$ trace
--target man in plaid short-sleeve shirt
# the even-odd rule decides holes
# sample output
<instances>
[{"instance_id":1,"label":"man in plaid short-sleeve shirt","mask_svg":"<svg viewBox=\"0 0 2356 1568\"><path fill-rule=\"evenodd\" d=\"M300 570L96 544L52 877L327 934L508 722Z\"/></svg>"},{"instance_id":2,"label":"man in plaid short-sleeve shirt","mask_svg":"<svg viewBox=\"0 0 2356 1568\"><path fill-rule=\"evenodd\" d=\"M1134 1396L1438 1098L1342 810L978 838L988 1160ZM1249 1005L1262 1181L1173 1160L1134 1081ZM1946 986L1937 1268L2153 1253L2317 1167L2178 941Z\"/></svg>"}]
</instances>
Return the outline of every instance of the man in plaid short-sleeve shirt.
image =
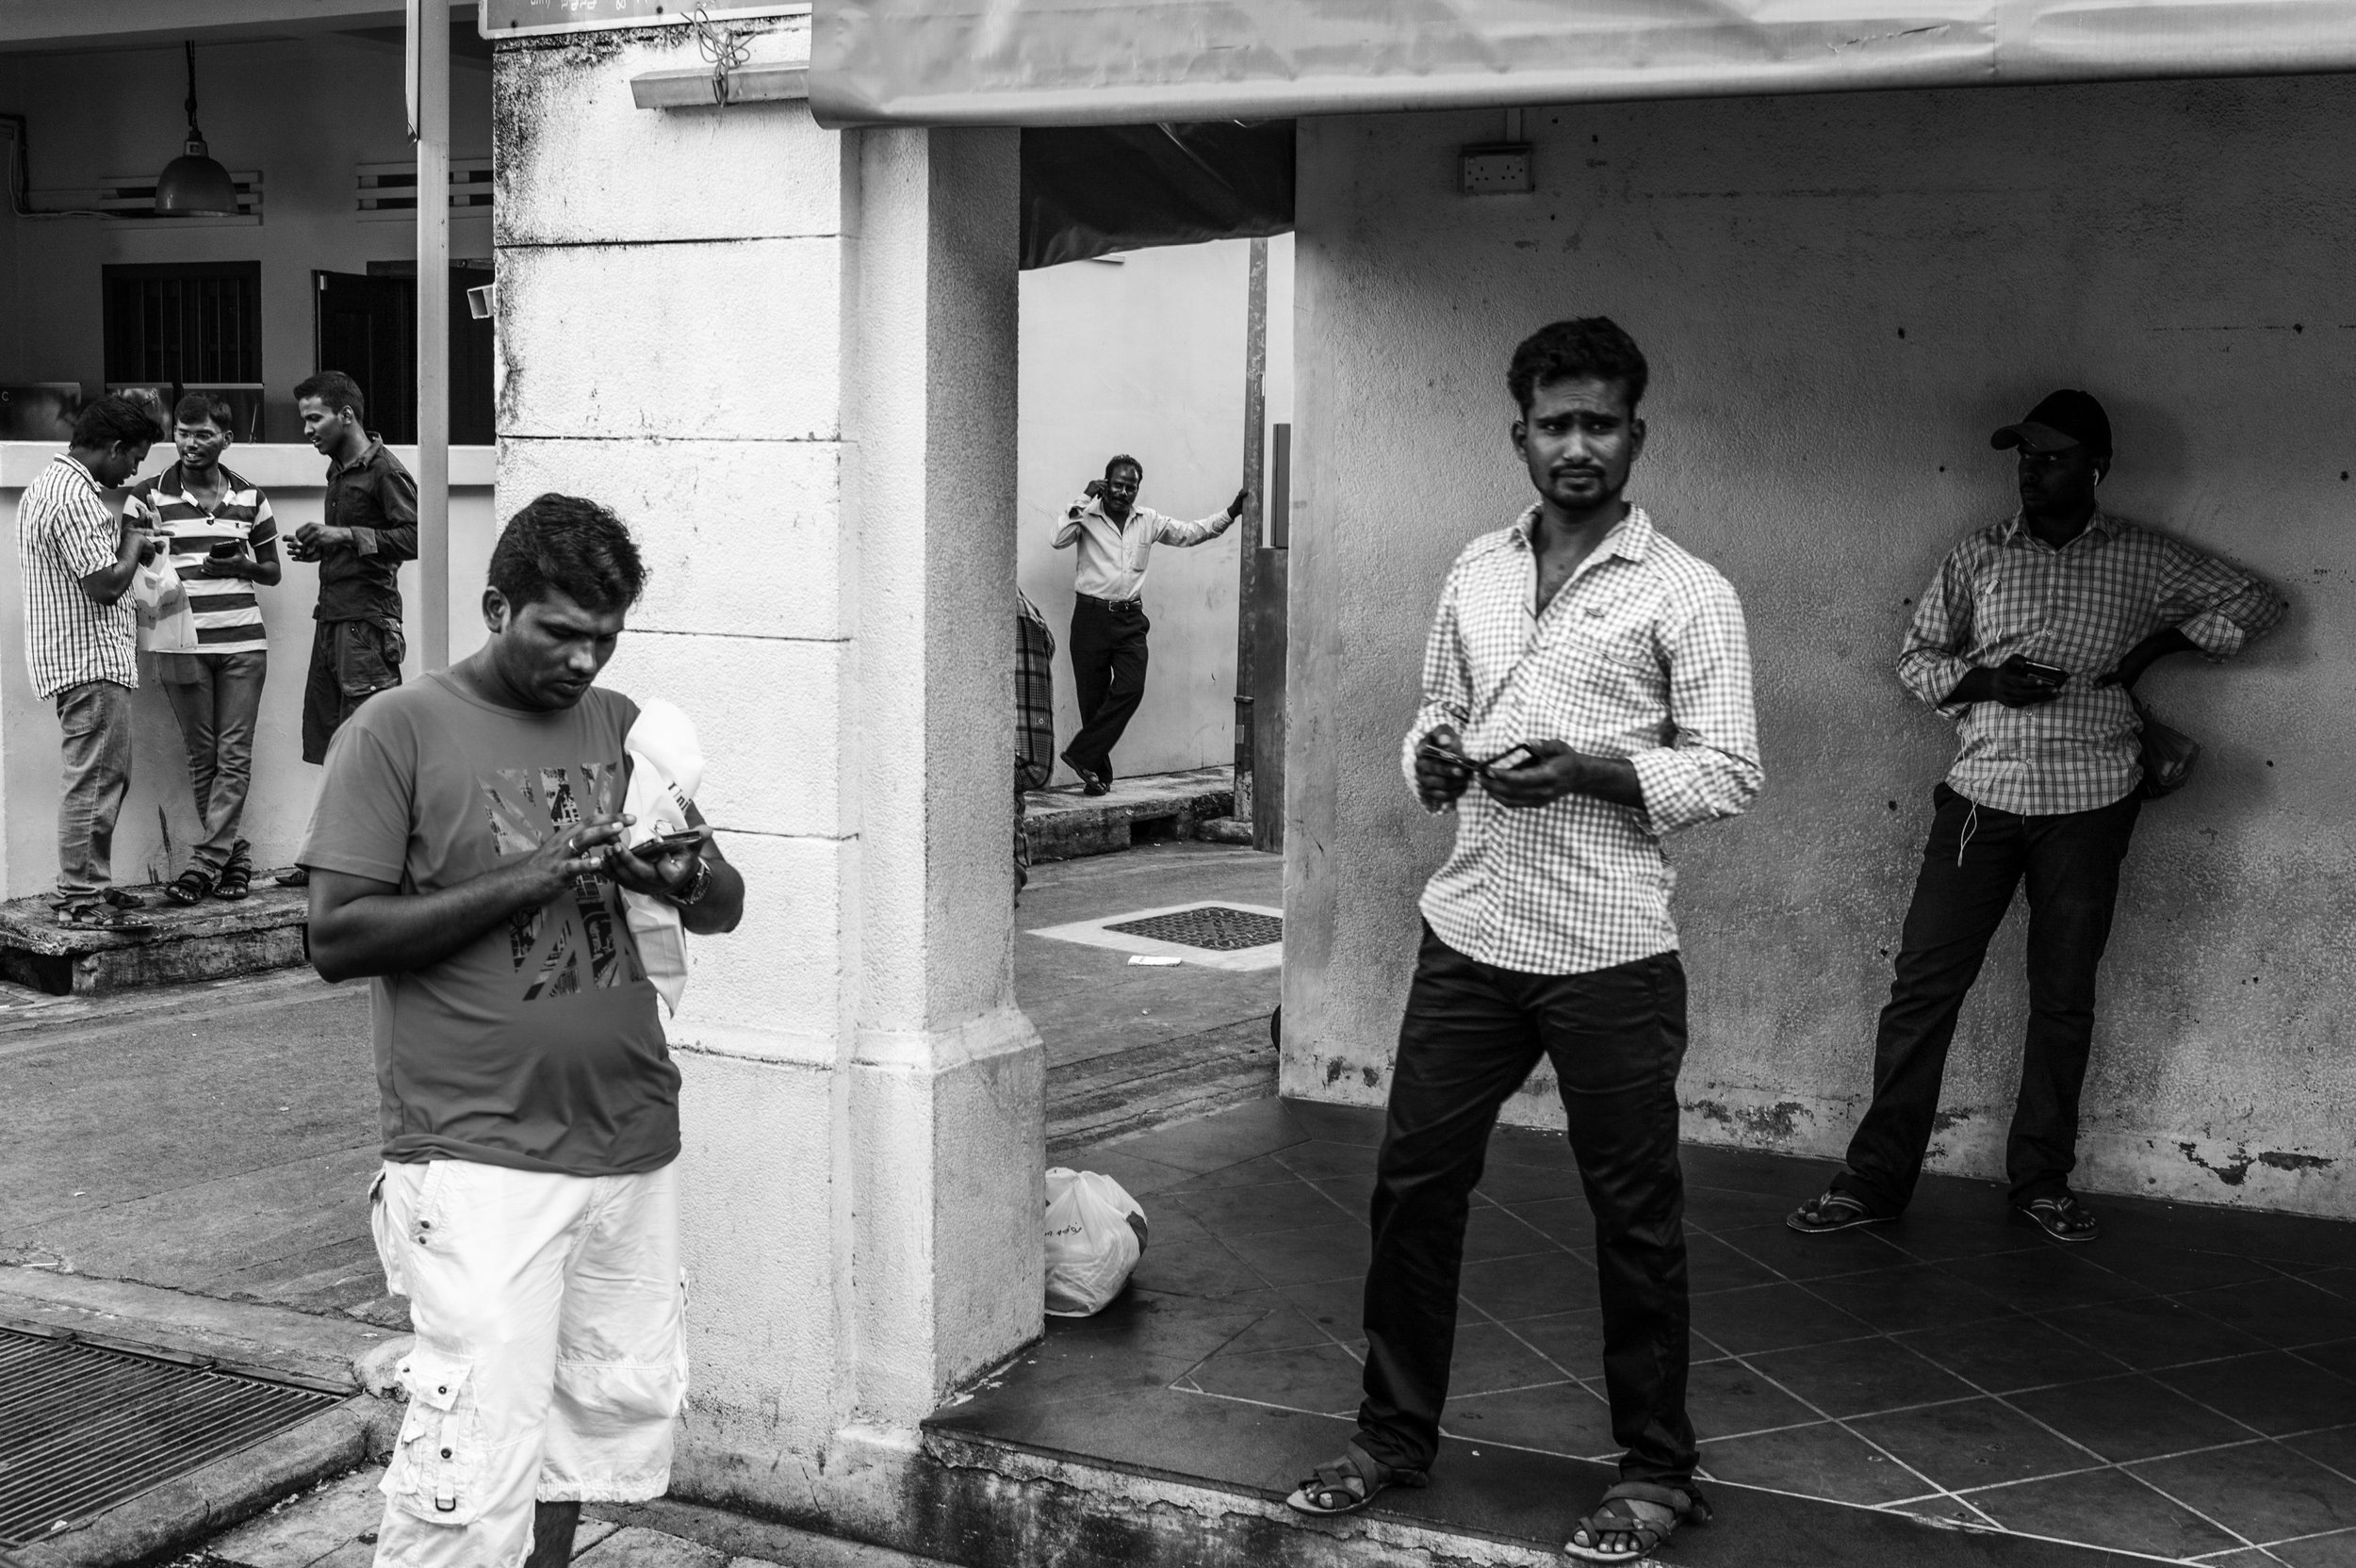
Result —
<instances>
[{"instance_id":1,"label":"man in plaid short-sleeve shirt","mask_svg":"<svg viewBox=\"0 0 2356 1568\"><path fill-rule=\"evenodd\" d=\"M1507 381L1522 413L1511 431L1539 499L1511 527L1470 543L1448 578L1424 658L1424 705L1404 742L1404 768L1427 810L1457 809L1456 847L1424 891L1422 947L1402 1021L1371 1209L1372 1256L1365 1291L1365 1396L1353 1443L1287 1499L1304 1513L1349 1512L1389 1484L1421 1485L1435 1457L1450 1367L1468 1202L1498 1110L1544 1057L1553 1064L1595 1225L1607 1389L1622 1479L1571 1533L1571 1555L1612 1562L1645 1554L1708 1509L1694 1481L1695 1436L1686 1410L1689 1315L1677 1082L1686 1044L1686 997L1662 836L1744 810L1760 787L1748 650L1741 604L1722 575L1663 536L1621 493L1643 446L1645 360L1625 332L1599 318L1553 323L1517 348Z\"/></svg>"},{"instance_id":2,"label":"man in plaid short-sleeve shirt","mask_svg":"<svg viewBox=\"0 0 2356 1568\"><path fill-rule=\"evenodd\" d=\"M1873 1099L1828 1190L1790 1216L1792 1230L1817 1234L1892 1218L1907 1205L1923 1165L1958 1012L2018 887L2026 880L2031 1010L2006 1159L2012 1207L2059 1242L2094 1241L2100 1225L2067 1186L2074 1166L2080 1093L2089 1059L2098 969L2109 934L2120 870L2141 806L2140 717L2129 693L2152 662L2193 650L2221 661L2279 623L2285 606L2266 585L2189 547L2103 512L2095 495L2113 460L2108 416L2089 393L2065 388L1990 438L1997 449L2018 448L2019 513L1967 538L1947 557L1917 610L1897 669L1913 694L1959 726L1958 758L1934 794L1935 813L1877 1037Z\"/></svg>"}]
</instances>

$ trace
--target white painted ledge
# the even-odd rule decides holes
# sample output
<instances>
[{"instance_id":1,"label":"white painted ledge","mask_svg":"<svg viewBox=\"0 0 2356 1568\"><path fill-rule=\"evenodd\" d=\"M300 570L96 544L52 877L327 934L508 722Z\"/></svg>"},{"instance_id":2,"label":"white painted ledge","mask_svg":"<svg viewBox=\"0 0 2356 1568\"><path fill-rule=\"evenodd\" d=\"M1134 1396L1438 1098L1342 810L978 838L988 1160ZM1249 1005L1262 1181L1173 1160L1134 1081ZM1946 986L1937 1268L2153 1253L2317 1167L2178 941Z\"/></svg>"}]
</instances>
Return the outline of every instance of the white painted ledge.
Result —
<instances>
[{"instance_id":1,"label":"white painted ledge","mask_svg":"<svg viewBox=\"0 0 2356 1568\"><path fill-rule=\"evenodd\" d=\"M640 108L711 107L720 103L715 76L709 67L661 70L635 74L630 81L634 104ZM728 104L806 100L810 95L808 64L754 62L731 72L728 77Z\"/></svg>"}]
</instances>

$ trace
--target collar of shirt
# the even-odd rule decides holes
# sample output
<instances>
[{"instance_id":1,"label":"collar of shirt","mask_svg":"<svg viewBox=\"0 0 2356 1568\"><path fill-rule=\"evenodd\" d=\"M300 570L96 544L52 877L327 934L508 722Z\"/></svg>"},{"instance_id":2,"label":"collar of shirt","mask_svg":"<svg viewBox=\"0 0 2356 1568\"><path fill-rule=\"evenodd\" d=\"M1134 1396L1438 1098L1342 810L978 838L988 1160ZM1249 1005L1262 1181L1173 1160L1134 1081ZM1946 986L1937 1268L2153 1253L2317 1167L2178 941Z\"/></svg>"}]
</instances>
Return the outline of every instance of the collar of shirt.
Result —
<instances>
[{"instance_id":1,"label":"collar of shirt","mask_svg":"<svg viewBox=\"0 0 2356 1568\"><path fill-rule=\"evenodd\" d=\"M1612 528L1563 585L1564 590L1606 560L1616 558L1641 563L1645 558L1656 533L1644 508L1630 504L1627 514ZM1529 583L1523 610L1533 626L1537 619L1538 557L1533 535L1542 511L1540 503L1531 503L1512 527L1509 542L1524 555ZM1563 591L1558 590L1555 602L1562 600Z\"/></svg>"},{"instance_id":2,"label":"collar of shirt","mask_svg":"<svg viewBox=\"0 0 2356 1568\"><path fill-rule=\"evenodd\" d=\"M348 465L332 462L326 477L331 482L347 473L374 466L383 457L384 449L381 436L374 433L368 433L368 444L361 454Z\"/></svg>"},{"instance_id":3,"label":"collar of shirt","mask_svg":"<svg viewBox=\"0 0 2356 1568\"><path fill-rule=\"evenodd\" d=\"M72 457L70 453L58 453L55 461L68 467L94 494L101 494L103 490L90 470L77 459Z\"/></svg>"},{"instance_id":4,"label":"collar of shirt","mask_svg":"<svg viewBox=\"0 0 2356 1568\"><path fill-rule=\"evenodd\" d=\"M2043 550L2056 554L2063 553L2090 539L2105 544L2118 536L2118 524L2098 506L2092 513L2086 527L2058 550L2040 538L2028 526L2024 512L2018 511L2000 527L2000 539L2004 547Z\"/></svg>"},{"instance_id":5,"label":"collar of shirt","mask_svg":"<svg viewBox=\"0 0 2356 1568\"><path fill-rule=\"evenodd\" d=\"M183 464L176 460L155 481L154 493L158 498L168 497L203 508L204 503L188 490ZM252 487L225 465L218 465L215 471L221 476L223 491L223 504L228 504L236 493Z\"/></svg>"}]
</instances>

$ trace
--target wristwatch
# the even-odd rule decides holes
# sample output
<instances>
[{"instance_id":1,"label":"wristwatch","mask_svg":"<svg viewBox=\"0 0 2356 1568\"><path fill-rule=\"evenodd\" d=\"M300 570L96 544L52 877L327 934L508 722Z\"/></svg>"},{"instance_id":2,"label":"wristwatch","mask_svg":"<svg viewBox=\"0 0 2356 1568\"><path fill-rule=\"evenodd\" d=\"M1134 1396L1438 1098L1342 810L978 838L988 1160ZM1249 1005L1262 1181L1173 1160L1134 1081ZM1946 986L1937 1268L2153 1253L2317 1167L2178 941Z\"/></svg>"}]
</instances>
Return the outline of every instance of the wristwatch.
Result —
<instances>
[{"instance_id":1,"label":"wristwatch","mask_svg":"<svg viewBox=\"0 0 2356 1568\"><path fill-rule=\"evenodd\" d=\"M710 862L698 855L689 877L678 888L663 895L676 906L683 908L695 905L708 893L712 878Z\"/></svg>"}]
</instances>

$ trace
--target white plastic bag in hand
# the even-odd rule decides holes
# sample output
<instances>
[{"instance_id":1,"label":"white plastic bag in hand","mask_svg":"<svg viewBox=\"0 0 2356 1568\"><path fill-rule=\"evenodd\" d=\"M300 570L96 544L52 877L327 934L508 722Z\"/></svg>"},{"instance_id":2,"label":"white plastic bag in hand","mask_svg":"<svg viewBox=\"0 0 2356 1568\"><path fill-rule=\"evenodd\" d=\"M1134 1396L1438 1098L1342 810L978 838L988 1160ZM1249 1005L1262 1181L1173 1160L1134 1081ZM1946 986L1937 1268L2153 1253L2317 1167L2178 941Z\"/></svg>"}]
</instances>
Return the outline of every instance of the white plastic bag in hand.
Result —
<instances>
[{"instance_id":1,"label":"white plastic bag in hand","mask_svg":"<svg viewBox=\"0 0 2356 1568\"><path fill-rule=\"evenodd\" d=\"M628 841L634 846L661 835L688 829L687 810L702 779L704 760L693 724L675 705L659 698L645 702L624 743L633 763L623 810L636 820L627 831ZM642 963L672 1013L678 1012L691 966L679 909L666 900L624 890L625 913Z\"/></svg>"},{"instance_id":2,"label":"white plastic bag in hand","mask_svg":"<svg viewBox=\"0 0 2356 1568\"><path fill-rule=\"evenodd\" d=\"M1140 1258L1147 1238L1143 1209L1117 1182L1105 1175L1056 1168L1045 1171L1047 1200L1045 1213L1046 1313L1061 1316L1087 1316L1099 1311L1121 1293Z\"/></svg>"}]
</instances>

